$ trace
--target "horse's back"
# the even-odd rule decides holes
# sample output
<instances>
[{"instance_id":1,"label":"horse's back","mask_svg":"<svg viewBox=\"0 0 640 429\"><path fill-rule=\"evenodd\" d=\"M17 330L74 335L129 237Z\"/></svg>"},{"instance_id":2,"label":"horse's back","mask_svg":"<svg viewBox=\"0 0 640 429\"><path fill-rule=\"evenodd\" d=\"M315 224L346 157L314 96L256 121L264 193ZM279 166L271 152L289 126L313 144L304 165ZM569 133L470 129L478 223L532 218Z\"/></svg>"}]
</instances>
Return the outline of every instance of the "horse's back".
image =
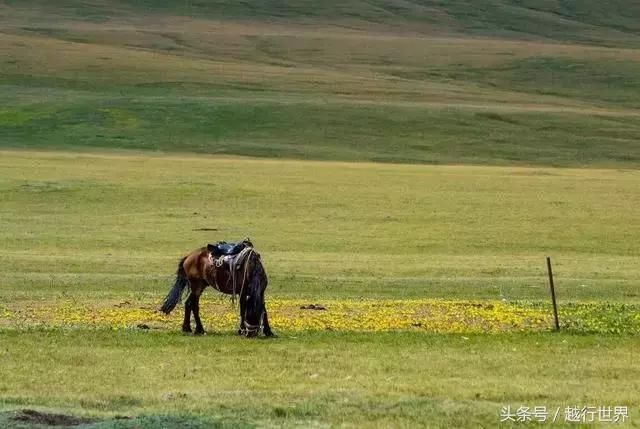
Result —
<instances>
[{"instance_id":1,"label":"horse's back","mask_svg":"<svg viewBox=\"0 0 640 429\"><path fill-rule=\"evenodd\" d=\"M209 253L205 247L203 247L193 251L184 258L183 267L188 278L204 278L209 264L210 264L210 258Z\"/></svg>"}]
</instances>

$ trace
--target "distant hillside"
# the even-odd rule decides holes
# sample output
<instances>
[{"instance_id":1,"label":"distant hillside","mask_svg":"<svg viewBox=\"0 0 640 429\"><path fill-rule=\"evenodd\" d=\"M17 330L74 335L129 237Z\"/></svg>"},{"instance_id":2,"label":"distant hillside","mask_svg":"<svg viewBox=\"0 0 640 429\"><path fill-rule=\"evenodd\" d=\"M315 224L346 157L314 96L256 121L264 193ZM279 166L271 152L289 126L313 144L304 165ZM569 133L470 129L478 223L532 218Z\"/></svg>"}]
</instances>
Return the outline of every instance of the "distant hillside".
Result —
<instances>
[{"instance_id":1,"label":"distant hillside","mask_svg":"<svg viewBox=\"0 0 640 429\"><path fill-rule=\"evenodd\" d=\"M93 22L104 22L137 14L147 14L269 22L308 23L313 22L327 24L365 26L387 26L393 29L429 33L466 34L499 37L583 42L603 45L638 45L640 41L640 2L624 0L379 0L258 0L250 1L220 0L59 0L53 2L46 0L4 0L4 5L21 11L38 9L49 14Z\"/></svg>"},{"instance_id":2,"label":"distant hillside","mask_svg":"<svg viewBox=\"0 0 640 429\"><path fill-rule=\"evenodd\" d=\"M6 0L0 3L0 146L6 147L85 148L114 148L234 154L255 156L427 163L513 164L638 167L640 158L640 3L624 1L443 1L428 0L262 1L62 0Z\"/></svg>"}]
</instances>

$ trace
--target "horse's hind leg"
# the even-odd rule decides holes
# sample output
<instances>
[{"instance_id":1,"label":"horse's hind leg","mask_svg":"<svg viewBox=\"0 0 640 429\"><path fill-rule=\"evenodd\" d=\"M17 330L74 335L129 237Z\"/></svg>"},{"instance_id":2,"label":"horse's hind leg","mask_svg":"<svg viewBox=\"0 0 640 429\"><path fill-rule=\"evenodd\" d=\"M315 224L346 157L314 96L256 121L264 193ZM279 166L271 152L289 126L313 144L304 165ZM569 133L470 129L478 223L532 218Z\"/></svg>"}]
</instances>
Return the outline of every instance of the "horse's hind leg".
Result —
<instances>
[{"instance_id":1,"label":"horse's hind leg","mask_svg":"<svg viewBox=\"0 0 640 429\"><path fill-rule=\"evenodd\" d=\"M201 335L205 333L200 317L199 312L199 304L200 296L205 288L201 285L192 289L192 294L193 298L192 307L195 321L196 325L195 334L197 335Z\"/></svg>"},{"instance_id":2,"label":"horse's hind leg","mask_svg":"<svg viewBox=\"0 0 640 429\"><path fill-rule=\"evenodd\" d=\"M182 327L182 331L187 333L191 333L192 332L191 328L190 323L192 308L193 297L193 293L191 293L188 298L185 302L185 312L184 319Z\"/></svg>"}]
</instances>

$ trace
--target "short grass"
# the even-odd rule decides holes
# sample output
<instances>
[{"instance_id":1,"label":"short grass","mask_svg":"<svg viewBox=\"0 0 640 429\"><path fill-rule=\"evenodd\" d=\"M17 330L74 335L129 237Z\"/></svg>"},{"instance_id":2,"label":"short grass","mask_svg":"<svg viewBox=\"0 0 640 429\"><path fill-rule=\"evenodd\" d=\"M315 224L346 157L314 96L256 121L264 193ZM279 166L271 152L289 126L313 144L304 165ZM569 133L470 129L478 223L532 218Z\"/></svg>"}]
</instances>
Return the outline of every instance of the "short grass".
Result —
<instances>
[{"instance_id":1,"label":"short grass","mask_svg":"<svg viewBox=\"0 0 640 429\"><path fill-rule=\"evenodd\" d=\"M177 333L88 331L34 330L1 333L0 404L3 408L34 408L104 418L108 421L90 427L205 427L418 427L498 427L502 406L546 406L553 413L560 407L559 427L563 423L565 406L630 406L627 427L637 427L640 417L636 404L640 369L636 355L640 345L636 337L600 337L559 334L466 336L401 333L375 334L310 333L293 337L285 333L275 340L244 341L230 335L211 335L202 338L184 337ZM116 415L135 417L132 421L112 420ZM0 417L9 423L10 414Z\"/></svg>"},{"instance_id":2,"label":"short grass","mask_svg":"<svg viewBox=\"0 0 640 429\"><path fill-rule=\"evenodd\" d=\"M4 151L0 161L2 200L2 290L5 297L105 296L114 297L143 293L161 297L170 283L178 260L182 254L211 241L250 236L264 256L271 279L270 292L284 296L335 297L416 297L522 299L547 297L545 255L555 259L560 299L636 299L640 231L635 220L640 176L636 170L589 170L443 166L439 167L256 160L186 156L164 156Z\"/></svg>"}]
</instances>

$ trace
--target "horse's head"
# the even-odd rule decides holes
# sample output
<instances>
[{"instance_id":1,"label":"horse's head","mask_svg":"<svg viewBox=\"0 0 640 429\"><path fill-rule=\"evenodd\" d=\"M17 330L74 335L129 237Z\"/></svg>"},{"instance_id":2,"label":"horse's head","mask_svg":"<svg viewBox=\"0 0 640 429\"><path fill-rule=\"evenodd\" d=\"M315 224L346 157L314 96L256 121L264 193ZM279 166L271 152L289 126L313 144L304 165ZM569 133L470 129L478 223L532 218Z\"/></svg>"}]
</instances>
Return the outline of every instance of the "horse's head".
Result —
<instances>
[{"instance_id":1,"label":"horse's head","mask_svg":"<svg viewBox=\"0 0 640 429\"><path fill-rule=\"evenodd\" d=\"M243 328L244 332L247 337L253 337L258 335L261 327L263 310L262 299L260 296L250 295L245 296L246 302L246 309Z\"/></svg>"},{"instance_id":2,"label":"horse's head","mask_svg":"<svg viewBox=\"0 0 640 429\"><path fill-rule=\"evenodd\" d=\"M261 328L265 306L264 305L264 292L267 285L266 279L266 275L258 254L254 252L249 257L248 261L250 274L245 293L241 298L244 302L245 307L243 329L245 333L249 338L258 335Z\"/></svg>"}]
</instances>

